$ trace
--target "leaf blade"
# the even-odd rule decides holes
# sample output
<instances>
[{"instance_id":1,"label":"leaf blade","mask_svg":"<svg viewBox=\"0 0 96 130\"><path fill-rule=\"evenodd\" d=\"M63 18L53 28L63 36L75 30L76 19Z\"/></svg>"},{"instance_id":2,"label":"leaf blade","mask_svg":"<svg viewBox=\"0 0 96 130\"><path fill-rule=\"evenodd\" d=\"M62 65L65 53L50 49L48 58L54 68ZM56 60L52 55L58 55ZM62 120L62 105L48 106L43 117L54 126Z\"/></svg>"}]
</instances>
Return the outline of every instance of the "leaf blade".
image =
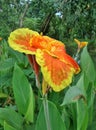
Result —
<instances>
[{"instance_id":1,"label":"leaf blade","mask_svg":"<svg viewBox=\"0 0 96 130\"><path fill-rule=\"evenodd\" d=\"M13 78L13 90L15 99L18 109L19 112L25 116L26 121L28 121L33 122L34 116L34 98L33 94L32 89L29 83L22 70L15 64Z\"/></svg>"}]
</instances>

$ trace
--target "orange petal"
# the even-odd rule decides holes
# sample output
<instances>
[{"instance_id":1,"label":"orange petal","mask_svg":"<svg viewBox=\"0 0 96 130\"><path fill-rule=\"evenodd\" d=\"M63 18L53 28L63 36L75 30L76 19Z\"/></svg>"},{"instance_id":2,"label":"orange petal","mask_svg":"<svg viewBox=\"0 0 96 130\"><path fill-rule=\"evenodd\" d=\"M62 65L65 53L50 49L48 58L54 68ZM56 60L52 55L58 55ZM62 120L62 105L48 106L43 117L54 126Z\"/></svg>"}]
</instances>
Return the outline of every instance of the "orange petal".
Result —
<instances>
[{"instance_id":1,"label":"orange petal","mask_svg":"<svg viewBox=\"0 0 96 130\"><path fill-rule=\"evenodd\" d=\"M47 36L44 36L40 35L38 36L34 36L32 39L32 44L33 42L32 46L35 48L42 49L40 50L44 49L49 50L47 51L54 52L58 47L58 50L62 48L63 48L64 51L64 44L63 43L59 41L54 39Z\"/></svg>"},{"instance_id":2,"label":"orange petal","mask_svg":"<svg viewBox=\"0 0 96 130\"><path fill-rule=\"evenodd\" d=\"M18 52L23 52L27 54L34 54L36 50L37 49L32 47L33 42L32 44L32 39L34 36L38 36L39 34L37 32L30 30L27 28L20 28L22 29L18 29L12 32L11 33L8 39L8 40L10 47L11 47L15 50L20 51Z\"/></svg>"},{"instance_id":3,"label":"orange petal","mask_svg":"<svg viewBox=\"0 0 96 130\"><path fill-rule=\"evenodd\" d=\"M27 54L35 54L36 50L39 49L43 50L44 49L48 50L51 53L53 53L57 51L57 52L59 55L58 51L59 53L62 49L64 52L65 48L65 47L63 43L59 41L54 39L47 36L42 36L36 32L28 29L26 28L20 28L22 29L18 29L14 31L11 33L9 39L8 37L8 41L10 46L11 47L15 50L20 51L18 52L23 52Z\"/></svg>"},{"instance_id":4,"label":"orange petal","mask_svg":"<svg viewBox=\"0 0 96 130\"><path fill-rule=\"evenodd\" d=\"M63 57L61 60L66 63L69 64L73 69L74 67L75 72L73 73L78 74L80 72L80 68L78 64L76 62L71 56L66 53L65 54L64 52Z\"/></svg>"},{"instance_id":5,"label":"orange petal","mask_svg":"<svg viewBox=\"0 0 96 130\"><path fill-rule=\"evenodd\" d=\"M75 72L75 67L72 67L69 63L61 61L61 60L54 56L51 56L48 52L39 50L37 50L36 56L36 60L39 65L41 66L41 70L45 80L48 84L50 86L51 86L54 91L60 91L69 85L72 81L72 77Z\"/></svg>"},{"instance_id":6,"label":"orange petal","mask_svg":"<svg viewBox=\"0 0 96 130\"><path fill-rule=\"evenodd\" d=\"M67 52L65 51L65 47L64 43L63 43L59 41L54 39L47 36L43 36L39 35L41 36L34 36L32 40L33 40L32 44L33 42L33 47L35 47L36 49L36 47L41 50L45 50L49 52L50 54L51 55L61 58L65 57L63 55Z\"/></svg>"}]
</instances>

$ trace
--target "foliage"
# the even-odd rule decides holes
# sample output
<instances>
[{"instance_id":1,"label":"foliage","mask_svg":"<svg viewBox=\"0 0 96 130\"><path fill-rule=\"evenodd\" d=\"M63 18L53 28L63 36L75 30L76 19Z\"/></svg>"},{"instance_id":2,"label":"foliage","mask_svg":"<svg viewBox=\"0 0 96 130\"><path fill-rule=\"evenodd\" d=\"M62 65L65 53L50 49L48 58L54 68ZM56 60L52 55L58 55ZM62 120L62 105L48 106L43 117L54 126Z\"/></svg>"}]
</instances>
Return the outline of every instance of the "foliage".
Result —
<instances>
[{"instance_id":1,"label":"foliage","mask_svg":"<svg viewBox=\"0 0 96 130\"><path fill-rule=\"evenodd\" d=\"M80 0L81 1L76 0L72 1L73 0L44 0L31 0L26 1L24 0L0 0L0 24L1 22L0 31L0 37L4 38L0 43L0 129L3 130L40 130L40 128L43 130L47 129L45 114L43 106L44 105L43 98L37 88L35 82L34 73L29 64L27 57L23 54L14 51L9 47L7 43L7 39L11 31L19 27L21 22L23 27L27 27L34 30L41 32L41 31L45 34L60 40L66 43L68 53L69 53L75 57L76 50L76 46L73 41L74 38L84 39L89 42L88 46L83 48L79 54L77 61L80 63L81 69L81 73L73 78L73 83L69 87L62 91L58 93L53 92L49 92L48 96L48 100L45 99L48 106L49 115L49 119L51 126L52 130L96 130L96 119L95 121L96 114L96 102L95 104L96 96L96 50L96 0L86 0L88 1ZM25 6L27 10L25 14L24 13ZM28 8L26 7L28 3Z\"/></svg>"},{"instance_id":2,"label":"foliage","mask_svg":"<svg viewBox=\"0 0 96 130\"><path fill-rule=\"evenodd\" d=\"M35 30L39 32L43 32L45 34L65 42L68 52L73 54L76 48L76 47L70 40L70 38L72 42L74 38L84 39L88 41L89 43L89 50L95 61L96 62L95 58L96 48L96 1L94 0L86 0L88 1L80 0L73 0L75 1L69 0L64 0L66 1L58 0L32 0L33 1L29 0L28 1L22 0L11 0L5 1L1 0L0 3L0 24L1 22L0 31L0 37L6 38L8 37L10 32L17 28L22 27L27 27L33 30Z\"/></svg>"},{"instance_id":3,"label":"foliage","mask_svg":"<svg viewBox=\"0 0 96 130\"><path fill-rule=\"evenodd\" d=\"M96 34L96 27L95 29L96 23L96 4L95 0L86 0L88 1L80 0L81 1L76 0L72 1L73 0L68 1L56 0L51 0L53 1L47 0L43 1L43 0L38 1L38 0L29 1L19 0L18 1L14 0L5 1L1 0L0 5L0 12L1 22L0 22L2 26L1 27L1 36L3 36L7 37L10 31L11 31L20 26L20 21L22 16L24 12L24 8L26 7L26 4L28 4L28 7L24 18L23 25L25 27L30 26L30 29L42 31L45 31L41 29L43 25L41 24L47 24L45 19L46 19L47 15L50 20L50 21L49 25L45 33L54 37L57 37L57 39L64 40L64 38L72 38L76 37L81 38L94 39ZM52 15L51 19L50 19L50 15ZM6 31L3 30L5 29Z\"/></svg>"}]
</instances>

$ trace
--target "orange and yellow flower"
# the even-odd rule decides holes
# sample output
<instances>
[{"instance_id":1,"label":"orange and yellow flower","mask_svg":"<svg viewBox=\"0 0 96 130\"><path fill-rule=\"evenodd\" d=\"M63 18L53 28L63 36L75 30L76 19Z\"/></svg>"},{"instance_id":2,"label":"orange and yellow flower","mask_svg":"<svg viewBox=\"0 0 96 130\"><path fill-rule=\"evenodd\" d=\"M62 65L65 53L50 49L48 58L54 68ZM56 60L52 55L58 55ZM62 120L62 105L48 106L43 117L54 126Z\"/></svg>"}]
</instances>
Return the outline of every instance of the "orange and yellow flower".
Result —
<instances>
[{"instance_id":1,"label":"orange and yellow flower","mask_svg":"<svg viewBox=\"0 0 96 130\"><path fill-rule=\"evenodd\" d=\"M69 85L72 81L72 79L73 75L79 73L80 69L78 65L73 58L66 53L65 47L63 43L59 41L54 39L47 36L43 36L41 35L37 32L30 30L27 28L22 28L16 30L11 33L8 39L9 44L13 49L26 54L30 55L34 55L37 63L40 66L43 77L46 83L55 91L60 91Z\"/></svg>"},{"instance_id":2,"label":"orange and yellow flower","mask_svg":"<svg viewBox=\"0 0 96 130\"><path fill-rule=\"evenodd\" d=\"M79 50L80 49L84 47L89 43L87 42L80 42L79 40L75 39L74 40L78 45Z\"/></svg>"}]
</instances>

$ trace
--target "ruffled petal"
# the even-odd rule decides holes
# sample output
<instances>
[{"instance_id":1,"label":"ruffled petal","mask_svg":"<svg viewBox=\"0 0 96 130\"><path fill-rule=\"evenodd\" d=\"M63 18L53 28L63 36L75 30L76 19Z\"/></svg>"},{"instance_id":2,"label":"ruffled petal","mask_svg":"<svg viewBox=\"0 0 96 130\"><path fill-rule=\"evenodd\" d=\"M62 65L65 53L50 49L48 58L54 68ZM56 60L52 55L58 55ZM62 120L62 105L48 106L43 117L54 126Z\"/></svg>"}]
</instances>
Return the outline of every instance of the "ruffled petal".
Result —
<instances>
[{"instance_id":1,"label":"ruffled petal","mask_svg":"<svg viewBox=\"0 0 96 130\"><path fill-rule=\"evenodd\" d=\"M60 91L69 85L72 81L72 77L76 70L75 71L75 67L71 67L73 66L69 64L69 63L61 61L60 59L56 57L51 55L45 50L46 51L37 50L36 57L36 59L37 63L41 66L41 70L45 80L51 88L55 91Z\"/></svg>"},{"instance_id":2,"label":"ruffled petal","mask_svg":"<svg viewBox=\"0 0 96 130\"><path fill-rule=\"evenodd\" d=\"M37 49L41 49L41 50L45 49L51 53L53 54L57 49L57 52L59 52L63 49L64 52L65 48L65 47L63 43L59 41L54 39L47 36L43 36L36 32L28 29L29 28L21 28L19 29L18 29L12 32L11 33L8 39L8 40L10 47L14 48L13 49L18 51L21 52L28 54L35 54L35 53Z\"/></svg>"},{"instance_id":3,"label":"ruffled petal","mask_svg":"<svg viewBox=\"0 0 96 130\"><path fill-rule=\"evenodd\" d=\"M47 36L38 35L40 36L38 36L34 36L32 39L32 44L33 42L32 46L35 48L41 49L41 50L45 49L51 53L52 53L56 50L61 51L62 48L64 52L64 49L65 47L63 43L59 41L54 39Z\"/></svg>"},{"instance_id":4,"label":"ruffled petal","mask_svg":"<svg viewBox=\"0 0 96 130\"><path fill-rule=\"evenodd\" d=\"M30 30L27 28L20 28L22 29L18 29L12 32L11 33L8 39L9 44L12 49L13 47L13 49L18 51L21 52L28 54L34 54L35 53L37 48L35 48L31 45L33 44L32 41L32 40L34 36L38 36L39 34L37 32Z\"/></svg>"},{"instance_id":5,"label":"ruffled petal","mask_svg":"<svg viewBox=\"0 0 96 130\"><path fill-rule=\"evenodd\" d=\"M73 73L78 74L80 72L80 68L78 64L76 62L71 56L66 53L64 53L63 56L63 58L61 58L62 61L68 64L73 68L74 68L75 72Z\"/></svg>"}]
</instances>

